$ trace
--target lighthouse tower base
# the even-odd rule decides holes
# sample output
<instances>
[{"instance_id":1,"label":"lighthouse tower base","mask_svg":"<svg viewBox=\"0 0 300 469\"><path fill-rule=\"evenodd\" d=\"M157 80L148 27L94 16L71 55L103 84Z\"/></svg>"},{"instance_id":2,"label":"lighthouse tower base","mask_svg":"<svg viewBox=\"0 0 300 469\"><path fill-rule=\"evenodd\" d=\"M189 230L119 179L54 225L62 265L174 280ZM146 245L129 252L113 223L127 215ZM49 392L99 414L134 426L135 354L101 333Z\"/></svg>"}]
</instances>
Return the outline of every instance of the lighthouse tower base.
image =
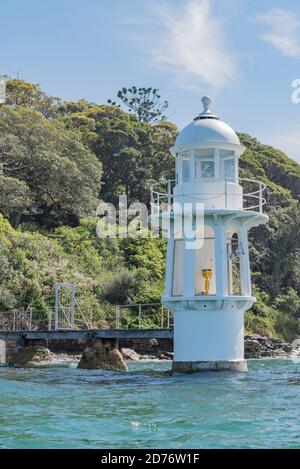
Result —
<instances>
[{"instance_id":1,"label":"lighthouse tower base","mask_svg":"<svg viewBox=\"0 0 300 469\"><path fill-rule=\"evenodd\" d=\"M244 359L244 310L233 307L213 310L212 309L178 310L174 312L174 352L173 371L184 372L211 371L232 371L243 372L247 371L247 363Z\"/></svg>"},{"instance_id":2,"label":"lighthouse tower base","mask_svg":"<svg viewBox=\"0 0 300 469\"><path fill-rule=\"evenodd\" d=\"M247 364L246 360L242 360L234 361L188 361L185 362L181 361L173 361L172 368L172 372L184 372L188 373L204 371L225 371L244 372L248 372Z\"/></svg>"}]
</instances>

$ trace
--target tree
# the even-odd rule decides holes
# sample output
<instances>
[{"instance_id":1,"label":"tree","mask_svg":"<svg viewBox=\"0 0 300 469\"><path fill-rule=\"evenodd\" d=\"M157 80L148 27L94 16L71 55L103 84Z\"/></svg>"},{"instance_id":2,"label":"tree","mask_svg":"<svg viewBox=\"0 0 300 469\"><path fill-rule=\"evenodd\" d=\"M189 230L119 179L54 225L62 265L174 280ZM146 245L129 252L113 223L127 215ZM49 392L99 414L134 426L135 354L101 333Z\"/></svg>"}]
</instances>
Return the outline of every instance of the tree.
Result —
<instances>
[{"instance_id":1,"label":"tree","mask_svg":"<svg viewBox=\"0 0 300 469\"><path fill-rule=\"evenodd\" d=\"M13 107L23 106L29 108L39 111L47 118L53 118L56 116L60 100L55 97L46 95L37 84L33 84L21 79L10 79L6 81L6 98L5 103Z\"/></svg>"},{"instance_id":2,"label":"tree","mask_svg":"<svg viewBox=\"0 0 300 469\"><path fill-rule=\"evenodd\" d=\"M0 174L0 213L9 218L15 223L12 224L17 225L20 218L19 214L28 212L32 203L32 199L29 187L27 185L24 181L21 181L16 178L6 177Z\"/></svg>"},{"instance_id":3,"label":"tree","mask_svg":"<svg viewBox=\"0 0 300 469\"><path fill-rule=\"evenodd\" d=\"M14 224L19 223L14 216L16 210L22 215L29 212L37 220L42 223L54 223L61 222L77 224L79 218L91 214L97 205L97 198L100 184L101 166L98 160L80 140L80 136L73 130L68 130L62 121L49 121L39 112L22 107L2 106L0 114L0 163L2 170L2 182L6 186L4 190L12 194L15 186L17 191L11 202L7 201L4 211L5 215L14 218ZM24 197L22 206L22 192Z\"/></svg>"},{"instance_id":4,"label":"tree","mask_svg":"<svg viewBox=\"0 0 300 469\"><path fill-rule=\"evenodd\" d=\"M103 166L103 185L100 193L106 201L117 203L119 194L127 194L129 203L136 201L149 204L150 195L149 186L152 179L159 179L164 175L168 177L171 173L171 169L174 165L174 160L169 151L169 147L173 145L177 129L173 124L161 123L152 126L145 122L141 122L135 117L114 106L102 106L93 114L95 121L95 126L97 137L92 146L93 152L97 155Z\"/></svg>"},{"instance_id":5,"label":"tree","mask_svg":"<svg viewBox=\"0 0 300 469\"><path fill-rule=\"evenodd\" d=\"M101 106L81 107L82 101L77 104L72 102L72 111L64 117L64 121L68 127L80 132L82 138L101 162L103 167L103 173L101 191L101 196L105 201L117 204L119 194L127 194L129 203L136 201L148 203L150 198L150 183L163 178L174 178L175 161L169 150L174 143L178 131L175 125L164 120L153 125L139 121L136 116L126 113L117 106Z\"/></svg>"},{"instance_id":6,"label":"tree","mask_svg":"<svg viewBox=\"0 0 300 469\"><path fill-rule=\"evenodd\" d=\"M175 124L167 121L161 121L152 127L152 134L151 138L152 142L152 157L151 157L153 172L153 179L157 181L163 177L165 179L174 179L175 171L175 160L170 151L170 147L172 147L178 134L178 130Z\"/></svg>"},{"instance_id":7,"label":"tree","mask_svg":"<svg viewBox=\"0 0 300 469\"><path fill-rule=\"evenodd\" d=\"M154 123L166 119L165 112L169 105L168 101L161 101L161 97L157 88L148 87L150 88L141 87L139 88L133 86L128 89L124 87L118 91L117 96L128 109L131 112L137 115L138 119L143 122ZM109 98L108 103L114 105L118 105Z\"/></svg>"}]
</instances>

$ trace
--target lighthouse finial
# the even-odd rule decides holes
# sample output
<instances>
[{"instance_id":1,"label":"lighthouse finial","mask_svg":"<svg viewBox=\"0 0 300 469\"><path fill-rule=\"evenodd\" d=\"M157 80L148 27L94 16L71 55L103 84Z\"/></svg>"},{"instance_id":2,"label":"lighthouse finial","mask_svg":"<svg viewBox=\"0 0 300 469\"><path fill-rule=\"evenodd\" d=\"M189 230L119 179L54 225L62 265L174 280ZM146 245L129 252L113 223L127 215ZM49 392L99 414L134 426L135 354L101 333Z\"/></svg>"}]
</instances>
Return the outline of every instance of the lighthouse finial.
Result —
<instances>
[{"instance_id":1,"label":"lighthouse finial","mask_svg":"<svg viewBox=\"0 0 300 469\"><path fill-rule=\"evenodd\" d=\"M207 96L203 96L201 100L203 105L203 111L193 120L206 119L219 119L218 116L214 115L210 109L210 105L212 101L211 97Z\"/></svg>"},{"instance_id":2,"label":"lighthouse finial","mask_svg":"<svg viewBox=\"0 0 300 469\"><path fill-rule=\"evenodd\" d=\"M211 113L210 109L210 105L212 101L212 99L208 96L203 96L201 102L202 100L203 108L204 108L203 111L205 113Z\"/></svg>"}]
</instances>

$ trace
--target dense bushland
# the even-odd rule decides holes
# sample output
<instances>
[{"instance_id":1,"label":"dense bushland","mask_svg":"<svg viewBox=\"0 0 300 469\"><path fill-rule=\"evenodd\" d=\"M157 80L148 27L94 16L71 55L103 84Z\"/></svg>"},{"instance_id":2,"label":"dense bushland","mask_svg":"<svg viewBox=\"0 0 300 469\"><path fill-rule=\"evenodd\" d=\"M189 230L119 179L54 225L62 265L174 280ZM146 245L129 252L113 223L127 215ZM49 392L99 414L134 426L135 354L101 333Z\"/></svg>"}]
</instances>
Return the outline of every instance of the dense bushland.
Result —
<instances>
[{"instance_id":1,"label":"dense bushland","mask_svg":"<svg viewBox=\"0 0 300 469\"><path fill-rule=\"evenodd\" d=\"M173 143L177 133L175 125L164 120L150 125L115 105L99 105L82 100L75 102L66 102L44 94L38 86L18 79L7 82L7 103L0 107L0 233L0 311L30 307L38 317L45 315L53 305L53 287L56 282L69 282L77 284L82 308L91 311L99 323L113 313L114 304L158 302L163 289L166 245L165 240L148 238L100 239L96 237L96 225L95 210L100 199L116 204L118 195L127 193L129 203L138 200L149 204L149 186L153 180L173 177L175 163L168 150ZM300 334L300 233L300 166L280 151L260 143L244 133L239 137L246 148L240 163L242 177L262 180L266 185L267 210L270 220L267 225L252 229L250 237L250 249L253 285L258 301L246 317L246 330L291 339Z\"/></svg>"}]
</instances>

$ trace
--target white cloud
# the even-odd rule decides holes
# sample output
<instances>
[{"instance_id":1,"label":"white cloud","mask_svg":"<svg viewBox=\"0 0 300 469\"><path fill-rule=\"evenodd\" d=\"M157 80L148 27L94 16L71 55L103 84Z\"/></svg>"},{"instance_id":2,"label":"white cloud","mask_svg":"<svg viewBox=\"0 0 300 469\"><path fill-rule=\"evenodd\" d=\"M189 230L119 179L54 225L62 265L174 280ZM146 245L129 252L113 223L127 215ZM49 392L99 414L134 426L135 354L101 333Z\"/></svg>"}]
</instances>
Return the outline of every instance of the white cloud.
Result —
<instances>
[{"instance_id":1,"label":"white cloud","mask_svg":"<svg viewBox=\"0 0 300 469\"><path fill-rule=\"evenodd\" d=\"M300 23L293 11L275 8L254 18L254 21L262 23L269 27L269 30L261 36L263 40L269 43L281 53L286 56L296 58L300 58Z\"/></svg>"},{"instance_id":2,"label":"white cloud","mask_svg":"<svg viewBox=\"0 0 300 469\"><path fill-rule=\"evenodd\" d=\"M211 3L209 0L189 0L185 5L184 9L179 11L173 5L163 8L157 8L156 12L160 25L159 31L163 33L152 46L152 63L156 66L170 72L177 86L187 88L198 88L204 85L217 90L222 88L232 81L236 71L235 58L225 45L225 36L223 22L212 15L210 7Z\"/></svg>"}]
</instances>

